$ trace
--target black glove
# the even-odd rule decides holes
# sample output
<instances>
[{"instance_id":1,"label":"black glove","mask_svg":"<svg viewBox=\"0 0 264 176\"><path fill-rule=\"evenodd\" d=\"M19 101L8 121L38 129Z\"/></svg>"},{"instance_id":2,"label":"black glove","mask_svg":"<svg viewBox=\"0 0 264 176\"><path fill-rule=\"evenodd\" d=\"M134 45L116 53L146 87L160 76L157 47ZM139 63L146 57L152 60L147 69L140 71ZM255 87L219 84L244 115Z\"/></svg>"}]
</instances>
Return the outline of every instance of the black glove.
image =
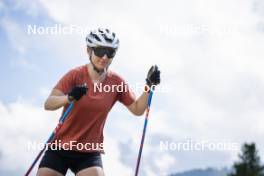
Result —
<instances>
[{"instance_id":1,"label":"black glove","mask_svg":"<svg viewBox=\"0 0 264 176\"><path fill-rule=\"evenodd\" d=\"M68 97L69 101L73 101L74 100L78 101L82 96L86 94L88 88L85 86L77 86L75 87L74 87L70 93L69 92Z\"/></svg>"},{"instance_id":2,"label":"black glove","mask_svg":"<svg viewBox=\"0 0 264 176\"><path fill-rule=\"evenodd\" d=\"M160 84L160 72L157 66L157 65L153 66L152 66L148 72L146 80L146 84L150 87L154 85L155 86L159 84Z\"/></svg>"}]
</instances>

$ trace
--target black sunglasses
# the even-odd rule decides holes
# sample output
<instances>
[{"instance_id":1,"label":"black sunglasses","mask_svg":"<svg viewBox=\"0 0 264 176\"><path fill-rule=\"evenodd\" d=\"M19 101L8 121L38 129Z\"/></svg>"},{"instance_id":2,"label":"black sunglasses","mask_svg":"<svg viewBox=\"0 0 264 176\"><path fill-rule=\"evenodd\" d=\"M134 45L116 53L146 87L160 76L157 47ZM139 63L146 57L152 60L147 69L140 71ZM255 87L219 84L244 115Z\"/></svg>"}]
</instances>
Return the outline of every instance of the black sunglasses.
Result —
<instances>
[{"instance_id":1,"label":"black sunglasses","mask_svg":"<svg viewBox=\"0 0 264 176\"><path fill-rule=\"evenodd\" d=\"M110 59L114 57L116 53L116 50L112 48L100 47L96 47L91 49L93 50L95 55L98 57L103 57L104 55L108 55L106 56Z\"/></svg>"}]
</instances>

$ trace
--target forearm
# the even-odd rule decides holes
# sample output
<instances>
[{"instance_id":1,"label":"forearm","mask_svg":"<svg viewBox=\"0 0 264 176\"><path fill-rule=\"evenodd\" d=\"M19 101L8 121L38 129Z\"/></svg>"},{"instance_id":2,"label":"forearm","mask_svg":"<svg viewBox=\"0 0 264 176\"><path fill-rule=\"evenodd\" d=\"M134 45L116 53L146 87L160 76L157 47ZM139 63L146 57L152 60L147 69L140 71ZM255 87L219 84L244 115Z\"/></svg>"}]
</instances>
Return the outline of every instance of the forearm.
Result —
<instances>
[{"instance_id":1,"label":"forearm","mask_svg":"<svg viewBox=\"0 0 264 176\"><path fill-rule=\"evenodd\" d=\"M144 114L145 111L148 105L148 101L149 93L144 91L138 99L136 100L135 105L135 109L134 114L139 116Z\"/></svg>"},{"instance_id":2,"label":"forearm","mask_svg":"<svg viewBox=\"0 0 264 176\"><path fill-rule=\"evenodd\" d=\"M46 101L44 107L45 105L45 110L56 110L68 104L69 102L67 95L62 95L64 96L50 96Z\"/></svg>"}]
</instances>

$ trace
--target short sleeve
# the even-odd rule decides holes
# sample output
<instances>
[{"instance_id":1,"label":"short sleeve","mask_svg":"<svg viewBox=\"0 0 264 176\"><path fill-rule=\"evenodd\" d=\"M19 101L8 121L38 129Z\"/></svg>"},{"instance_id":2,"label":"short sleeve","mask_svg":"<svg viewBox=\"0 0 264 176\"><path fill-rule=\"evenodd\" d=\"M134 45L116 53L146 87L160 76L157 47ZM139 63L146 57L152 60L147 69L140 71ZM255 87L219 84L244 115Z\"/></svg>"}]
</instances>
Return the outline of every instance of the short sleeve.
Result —
<instances>
[{"instance_id":1,"label":"short sleeve","mask_svg":"<svg viewBox=\"0 0 264 176\"><path fill-rule=\"evenodd\" d=\"M75 78L76 72L73 68L73 70L71 70L62 77L58 82L54 88L55 89L57 89L61 91L65 94L67 94L71 91L75 84Z\"/></svg>"},{"instance_id":2,"label":"short sleeve","mask_svg":"<svg viewBox=\"0 0 264 176\"><path fill-rule=\"evenodd\" d=\"M129 87L127 83L126 83L123 79L121 83L124 85L124 88L122 92L118 92L118 101L127 106L131 105L136 99L136 97L134 93Z\"/></svg>"}]
</instances>

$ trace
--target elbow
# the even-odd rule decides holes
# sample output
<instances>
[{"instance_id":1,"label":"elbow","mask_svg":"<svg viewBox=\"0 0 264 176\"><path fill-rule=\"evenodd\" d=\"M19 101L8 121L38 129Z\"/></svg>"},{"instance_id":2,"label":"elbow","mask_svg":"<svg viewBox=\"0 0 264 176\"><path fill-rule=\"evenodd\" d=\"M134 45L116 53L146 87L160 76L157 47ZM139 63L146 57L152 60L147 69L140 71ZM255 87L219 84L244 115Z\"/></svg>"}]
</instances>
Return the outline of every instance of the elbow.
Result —
<instances>
[{"instance_id":1,"label":"elbow","mask_svg":"<svg viewBox=\"0 0 264 176\"><path fill-rule=\"evenodd\" d=\"M146 109L138 105L137 101L134 102L134 103L129 106L128 107L128 108L133 115L138 116L142 116L144 114L145 110Z\"/></svg>"},{"instance_id":2,"label":"elbow","mask_svg":"<svg viewBox=\"0 0 264 176\"><path fill-rule=\"evenodd\" d=\"M138 110L138 112L134 112L132 113L136 116L142 116L144 113L144 111L139 112Z\"/></svg>"},{"instance_id":3,"label":"elbow","mask_svg":"<svg viewBox=\"0 0 264 176\"><path fill-rule=\"evenodd\" d=\"M45 101L44 108L46 110L51 110L51 109Z\"/></svg>"},{"instance_id":4,"label":"elbow","mask_svg":"<svg viewBox=\"0 0 264 176\"><path fill-rule=\"evenodd\" d=\"M48 102L47 100L44 105L44 109L48 111L51 111L56 109L52 108Z\"/></svg>"}]
</instances>

